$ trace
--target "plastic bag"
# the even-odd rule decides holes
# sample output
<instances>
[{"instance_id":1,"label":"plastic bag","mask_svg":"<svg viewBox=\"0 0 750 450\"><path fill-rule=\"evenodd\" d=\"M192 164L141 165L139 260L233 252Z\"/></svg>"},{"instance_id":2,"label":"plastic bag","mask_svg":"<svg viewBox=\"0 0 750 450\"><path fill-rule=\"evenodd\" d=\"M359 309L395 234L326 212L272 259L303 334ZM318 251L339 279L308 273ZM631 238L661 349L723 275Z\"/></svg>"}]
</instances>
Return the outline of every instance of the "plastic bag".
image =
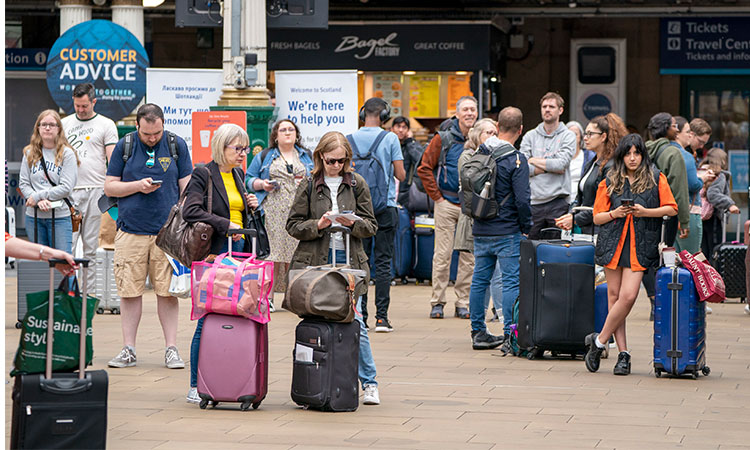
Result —
<instances>
[{"instance_id":1,"label":"plastic bag","mask_svg":"<svg viewBox=\"0 0 750 450\"><path fill-rule=\"evenodd\" d=\"M169 292L173 295L182 298L189 298L191 295L191 272L190 268L186 267L170 256L166 255L169 262L172 267L172 275L170 283Z\"/></svg>"}]
</instances>

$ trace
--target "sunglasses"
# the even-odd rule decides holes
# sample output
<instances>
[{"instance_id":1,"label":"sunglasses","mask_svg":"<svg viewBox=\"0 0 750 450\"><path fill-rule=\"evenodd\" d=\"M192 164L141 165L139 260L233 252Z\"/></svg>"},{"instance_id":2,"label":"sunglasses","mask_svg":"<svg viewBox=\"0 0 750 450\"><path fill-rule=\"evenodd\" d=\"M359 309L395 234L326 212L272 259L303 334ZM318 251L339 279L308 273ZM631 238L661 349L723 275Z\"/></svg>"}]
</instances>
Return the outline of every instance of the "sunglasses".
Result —
<instances>
[{"instance_id":1,"label":"sunglasses","mask_svg":"<svg viewBox=\"0 0 750 450\"><path fill-rule=\"evenodd\" d=\"M341 158L337 159L331 158L329 159L324 159L325 163L328 165L340 164L342 165L346 163L347 159L348 158Z\"/></svg>"},{"instance_id":2,"label":"sunglasses","mask_svg":"<svg viewBox=\"0 0 750 450\"><path fill-rule=\"evenodd\" d=\"M232 146L228 145L224 147L232 149L238 154L248 154L250 151L250 147L248 146L243 147L239 146Z\"/></svg>"},{"instance_id":3,"label":"sunglasses","mask_svg":"<svg viewBox=\"0 0 750 450\"><path fill-rule=\"evenodd\" d=\"M153 167L155 163L155 151L153 150L148 150L146 151L148 158L146 162L146 167L149 168L153 168Z\"/></svg>"}]
</instances>

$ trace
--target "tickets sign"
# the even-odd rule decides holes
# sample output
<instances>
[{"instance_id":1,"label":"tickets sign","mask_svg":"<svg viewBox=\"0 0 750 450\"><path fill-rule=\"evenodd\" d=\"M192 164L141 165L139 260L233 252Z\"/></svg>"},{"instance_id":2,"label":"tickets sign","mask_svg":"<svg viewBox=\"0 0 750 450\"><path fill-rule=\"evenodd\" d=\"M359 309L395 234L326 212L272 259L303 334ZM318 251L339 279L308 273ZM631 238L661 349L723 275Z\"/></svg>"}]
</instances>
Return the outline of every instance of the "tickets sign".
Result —
<instances>
[{"instance_id":1,"label":"tickets sign","mask_svg":"<svg viewBox=\"0 0 750 450\"><path fill-rule=\"evenodd\" d=\"M106 20L91 20L77 25L66 31L55 43L50 51L47 66L47 83L50 94L60 108L69 114L74 111L72 93L76 85L83 83L91 83L95 86L97 100L96 111L114 120L118 120L130 114L146 94L146 72L149 62L145 49L134 35L121 26Z\"/></svg>"}]
</instances>

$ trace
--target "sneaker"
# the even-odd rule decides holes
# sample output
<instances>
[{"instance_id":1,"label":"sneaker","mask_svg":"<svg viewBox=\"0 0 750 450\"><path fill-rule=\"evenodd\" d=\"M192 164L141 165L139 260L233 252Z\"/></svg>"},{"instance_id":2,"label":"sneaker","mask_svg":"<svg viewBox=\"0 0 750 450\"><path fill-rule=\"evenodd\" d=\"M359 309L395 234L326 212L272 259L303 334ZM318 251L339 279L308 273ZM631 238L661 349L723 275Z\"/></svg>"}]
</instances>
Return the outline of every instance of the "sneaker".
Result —
<instances>
[{"instance_id":1,"label":"sneaker","mask_svg":"<svg viewBox=\"0 0 750 450\"><path fill-rule=\"evenodd\" d=\"M510 335L508 334L504 334L503 338L503 342L501 346L500 347L500 352L501 352L503 356L507 356L509 354L513 355L513 353L510 340Z\"/></svg>"},{"instance_id":2,"label":"sneaker","mask_svg":"<svg viewBox=\"0 0 750 450\"><path fill-rule=\"evenodd\" d=\"M276 312L276 311L273 300L272 298L269 298L269 312L272 313Z\"/></svg>"},{"instance_id":3,"label":"sneaker","mask_svg":"<svg viewBox=\"0 0 750 450\"><path fill-rule=\"evenodd\" d=\"M377 385L372 384L364 385L363 405L380 405L379 393Z\"/></svg>"},{"instance_id":4,"label":"sneaker","mask_svg":"<svg viewBox=\"0 0 750 450\"><path fill-rule=\"evenodd\" d=\"M712 314L712 308L707 305L705 307L706 314Z\"/></svg>"},{"instance_id":5,"label":"sneaker","mask_svg":"<svg viewBox=\"0 0 750 450\"><path fill-rule=\"evenodd\" d=\"M625 352L620 352L618 356L617 362L613 370L614 375L629 375L631 371L631 365L630 361L631 357L629 353Z\"/></svg>"},{"instance_id":6,"label":"sneaker","mask_svg":"<svg viewBox=\"0 0 750 450\"><path fill-rule=\"evenodd\" d=\"M587 335L585 339L586 353L584 357L585 365L587 369L591 372L595 372L599 370L601 356L605 348L599 348L594 341L594 340L598 338L598 333L592 333Z\"/></svg>"},{"instance_id":7,"label":"sneaker","mask_svg":"<svg viewBox=\"0 0 750 450\"><path fill-rule=\"evenodd\" d=\"M377 319L376 322L375 332L392 332L393 330L392 326L390 324L387 319Z\"/></svg>"},{"instance_id":8,"label":"sneaker","mask_svg":"<svg viewBox=\"0 0 750 450\"><path fill-rule=\"evenodd\" d=\"M463 307L456 307L455 310L455 317L458 317L462 319L468 319L470 318L470 314L468 309Z\"/></svg>"},{"instance_id":9,"label":"sneaker","mask_svg":"<svg viewBox=\"0 0 750 450\"><path fill-rule=\"evenodd\" d=\"M165 355L165 364L167 368L172 369L181 369L185 367L185 363L179 356L177 348L175 346L171 346L166 349Z\"/></svg>"},{"instance_id":10,"label":"sneaker","mask_svg":"<svg viewBox=\"0 0 750 450\"><path fill-rule=\"evenodd\" d=\"M135 351L131 347L125 346L117 356L108 362L108 367L121 368L131 367L136 365L136 356Z\"/></svg>"},{"instance_id":11,"label":"sneaker","mask_svg":"<svg viewBox=\"0 0 750 450\"><path fill-rule=\"evenodd\" d=\"M750 315L750 304L746 304L748 305L745 305L744 310L745 314L746 314Z\"/></svg>"},{"instance_id":12,"label":"sneaker","mask_svg":"<svg viewBox=\"0 0 750 450\"><path fill-rule=\"evenodd\" d=\"M474 350L484 350L493 349L499 346L504 342L503 337L497 336L492 335L485 330L480 331L472 331L472 346Z\"/></svg>"},{"instance_id":13,"label":"sneaker","mask_svg":"<svg viewBox=\"0 0 750 450\"><path fill-rule=\"evenodd\" d=\"M187 398L187 403L196 404L200 403L201 399L198 394L197 389L196 387L191 387L187 395L186 400Z\"/></svg>"},{"instance_id":14,"label":"sneaker","mask_svg":"<svg viewBox=\"0 0 750 450\"><path fill-rule=\"evenodd\" d=\"M437 304L433 306L430 314L430 318L435 319L442 319L444 316L443 308L444 310L444 305L440 304Z\"/></svg>"}]
</instances>

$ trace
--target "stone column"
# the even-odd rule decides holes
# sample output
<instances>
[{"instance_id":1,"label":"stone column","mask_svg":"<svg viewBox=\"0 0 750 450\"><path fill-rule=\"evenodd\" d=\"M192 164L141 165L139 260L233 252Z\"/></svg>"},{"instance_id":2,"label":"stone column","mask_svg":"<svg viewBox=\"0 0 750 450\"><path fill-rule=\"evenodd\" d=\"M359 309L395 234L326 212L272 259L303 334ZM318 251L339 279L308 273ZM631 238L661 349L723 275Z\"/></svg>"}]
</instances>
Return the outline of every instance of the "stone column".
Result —
<instances>
[{"instance_id":1,"label":"stone column","mask_svg":"<svg viewBox=\"0 0 750 450\"><path fill-rule=\"evenodd\" d=\"M125 28L138 38L139 42L144 46L144 18L142 0L112 0L112 22L117 24Z\"/></svg>"},{"instance_id":2,"label":"stone column","mask_svg":"<svg viewBox=\"0 0 750 450\"><path fill-rule=\"evenodd\" d=\"M59 0L60 16L60 35L64 34L69 29L76 25L92 19L92 7L89 0Z\"/></svg>"}]
</instances>

